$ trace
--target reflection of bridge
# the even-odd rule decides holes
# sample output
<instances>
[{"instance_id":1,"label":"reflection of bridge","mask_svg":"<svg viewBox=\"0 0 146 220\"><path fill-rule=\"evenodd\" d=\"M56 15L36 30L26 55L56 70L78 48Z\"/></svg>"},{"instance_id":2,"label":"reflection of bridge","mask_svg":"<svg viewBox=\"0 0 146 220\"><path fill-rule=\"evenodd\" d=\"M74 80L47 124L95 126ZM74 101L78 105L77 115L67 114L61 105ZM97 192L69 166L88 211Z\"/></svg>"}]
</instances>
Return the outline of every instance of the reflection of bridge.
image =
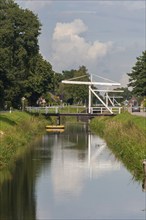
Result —
<instances>
[{"instance_id":1,"label":"reflection of bridge","mask_svg":"<svg viewBox=\"0 0 146 220\"><path fill-rule=\"evenodd\" d=\"M89 132L87 135L85 146L84 153L85 157L81 159L79 156L79 150L73 147L80 143L78 141L78 137L75 142L72 142L71 135L67 136L64 140L59 142L58 134L55 134L56 139L54 138L55 141L53 146L53 159L52 164L54 187L56 187L56 193L60 193L60 192L68 190L72 193L77 193L81 187L82 189L84 178L94 179L102 175L106 175L107 173L116 171L120 169L120 163L116 161L114 155L113 157L108 149L106 144L103 140L98 137L93 135Z\"/></svg>"},{"instance_id":2,"label":"reflection of bridge","mask_svg":"<svg viewBox=\"0 0 146 220\"><path fill-rule=\"evenodd\" d=\"M90 177L92 177L92 172L94 171L98 173L103 172L114 170L119 170L120 168L120 163L115 161L113 158L108 156L106 159L105 155L104 150L107 151L107 146L105 142L98 143L97 145L96 141L95 143L96 139L94 141L93 135L90 134L92 133L88 133L88 165L90 172ZM104 156L104 157L102 156L103 154Z\"/></svg>"},{"instance_id":3,"label":"reflection of bridge","mask_svg":"<svg viewBox=\"0 0 146 220\"><path fill-rule=\"evenodd\" d=\"M51 181L52 189L52 194L53 192L56 199L61 198L64 193L71 196L75 196L80 194L84 189L88 180L100 178L99 181L103 182L108 179L102 178L109 174L110 174L109 178L112 179L114 172L120 171L121 166L119 162L115 160L115 158L108 149L106 144L104 140L93 134L89 132L87 133L88 126L85 123L81 130L74 129L68 130L67 128L65 134L61 134L47 135L43 136L43 148L38 148L44 152L41 155L41 159L43 158L48 159L49 162L51 162L51 171L46 167L45 179L47 175L47 178ZM51 151L51 157L50 155Z\"/></svg>"}]
</instances>

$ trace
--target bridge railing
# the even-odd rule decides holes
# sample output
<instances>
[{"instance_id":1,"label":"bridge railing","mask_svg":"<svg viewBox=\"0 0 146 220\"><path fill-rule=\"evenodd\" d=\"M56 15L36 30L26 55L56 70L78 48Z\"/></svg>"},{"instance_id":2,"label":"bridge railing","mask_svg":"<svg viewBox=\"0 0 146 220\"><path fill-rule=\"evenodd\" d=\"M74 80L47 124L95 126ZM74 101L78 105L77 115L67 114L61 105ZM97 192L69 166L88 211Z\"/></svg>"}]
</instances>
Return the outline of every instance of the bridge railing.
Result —
<instances>
[{"instance_id":1,"label":"bridge railing","mask_svg":"<svg viewBox=\"0 0 146 220\"><path fill-rule=\"evenodd\" d=\"M46 113L44 114L52 113L80 113L82 112L87 113L89 112L87 107L85 106L53 106L37 107L32 107L28 106L30 107L26 107L26 111L33 113ZM100 114L109 113L108 110L104 107L91 107L90 110L91 115L93 113L98 113ZM122 107L115 107L111 106L113 107L108 107L111 109L114 114L120 114L121 112Z\"/></svg>"},{"instance_id":2,"label":"bridge railing","mask_svg":"<svg viewBox=\"0 0 146 220\"><path fill-rule=\"evenodd\" d=\"M92 113L90 114L95 113L99 113L103 114L104 113L108 113L109 112L106 107L91 107L90 112ZM113 106L115 107L112 106L108 108L112 111L112 112L116 114L120 114L122 109L122 107L120 106L117 107Z\"/></svg>"},{"instance_id":3,"label":"bridge railing","mask_svg":"<svg viewBox=\"0 0 146 220\"><path fill-rule=\"evenodd\" d=\"M87 112L87 108L84 106L52 106L38 107L28 106L27 108L26 106L26 111L27 111L31 113L46 113L44 114L53 113L78 113L83 111Z\"/></svg>"}]
</instances>

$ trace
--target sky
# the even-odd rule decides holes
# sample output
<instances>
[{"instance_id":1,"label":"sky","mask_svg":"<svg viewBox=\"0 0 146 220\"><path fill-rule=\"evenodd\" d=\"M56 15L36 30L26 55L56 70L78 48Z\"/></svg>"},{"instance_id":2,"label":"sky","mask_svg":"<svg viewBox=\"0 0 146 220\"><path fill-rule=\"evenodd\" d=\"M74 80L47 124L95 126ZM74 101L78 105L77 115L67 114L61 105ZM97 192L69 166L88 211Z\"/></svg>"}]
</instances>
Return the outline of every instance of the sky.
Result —
<instances>
[{"instance_id":1,"label":"sky","mask_svg":"<svg viewBox=\"0 0 146 220\"><path fill-rule=\"evenodd\" d=\"M14 0L23 8L27 8L31 10L36 14L37 14L42 25L41 36L40 34L39 41L40 51L44 58L51 63L53 70L60 73L65 70L77 69L83 65L88 69L88 73L91 74L96 81L102 81L97 77L100 76L121 83L121 86L127 87L128 79L127 73L131 71L136 62L136 57L139 57L146 48L145 36L146 30L146 1L144 0L95 0L51 0L53 1L45 0Z\"/></svg>"}]
</instances>

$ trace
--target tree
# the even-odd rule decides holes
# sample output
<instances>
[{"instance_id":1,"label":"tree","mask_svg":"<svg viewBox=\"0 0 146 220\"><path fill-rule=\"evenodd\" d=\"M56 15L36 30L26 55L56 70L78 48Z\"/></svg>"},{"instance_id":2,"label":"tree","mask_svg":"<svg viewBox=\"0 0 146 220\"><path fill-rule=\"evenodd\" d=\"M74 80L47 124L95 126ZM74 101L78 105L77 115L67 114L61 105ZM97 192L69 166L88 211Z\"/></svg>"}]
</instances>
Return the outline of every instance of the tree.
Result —
<instances>
[{"instance_id":1,"label":"tree","mask_svg":"<svg viewBox=\"0 0 146 220\"><path fill-rule=\"evenodd\" d=\"M131 73L127 73L129 77L129 82L128 86L133 88L132 92L133 94L139 96L146 96L146 51L144 51L141 56L137 57L137 60L135 64L132 69Z\"/></svg>"},{"instance_id":2,"label":"tree","mask_svg":"<svg viewBox=\"0 0 146 220\"><path fill-rule=\"evenodd\" d=\"M24 92L24 96L28 98L30 103L28 104L34 105L40 96L47 97L49 92L50 91L54 90L54 72L50 63L43 59L42 55L40 54L39 53L36 57L36 64L34 68L34 65L28 77L24 82L25 86L23 87L25 88Z\"/></svg>"},{"instance_id":3,"label":"tree","mask_svg":"<svg viewBox=\"0 0 146 220\"><path fill-rule=\"evenodd\" d=\"M88 86L86 85L78 85L64 84L60 83L59 89L58 92L60 93L61 97L62 100L66 102L72 104L85 104L88 98ZM88 71L85 66L80 66L78 70L75 70L73 69L69 71L63 71L63 79L77 78L77 80L82 81L89 81L89 76Z\"/></svg>"},{"instance_id":4,"label":"tree","mask_svg":"<svg viewBox=\"0 0 146 220\"><path fill-rule=\"evenodd\" d=\"M1 104L4 104L4 101L11 101L15 107L20 101L22 96L24 96L24 91L26 90L25 86L25 82L35 65L36 58L39 52L38 37L40 33L40 29L41 25L39 21L37 16L33 14L30 10L26 10L19 8L19 6L11 0L0 0L0 60L0 73L1 77L0 82L0 91L3 95L1 98Z\"/></svg>"}]
</instances>

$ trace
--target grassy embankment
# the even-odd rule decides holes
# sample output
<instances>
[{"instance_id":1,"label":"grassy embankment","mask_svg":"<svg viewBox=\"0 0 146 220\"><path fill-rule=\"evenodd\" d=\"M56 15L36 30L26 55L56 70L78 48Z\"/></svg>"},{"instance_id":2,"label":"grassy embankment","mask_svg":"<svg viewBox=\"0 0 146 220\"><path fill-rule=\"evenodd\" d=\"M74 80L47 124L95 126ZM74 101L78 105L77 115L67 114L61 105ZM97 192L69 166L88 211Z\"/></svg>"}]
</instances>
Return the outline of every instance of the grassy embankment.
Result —
<instances>
[{"instance_id":1,"label":"grassy embankment","mask_svg":"<svg viewBox=\"0 0 146 220\"><path fill-rule=\"evenodd\" d=\"M46 124L47 124L47 122L44 118L40 117L35 117L28 114L24 112L20 112L16 111L16 112L0 114L0 170L10 167L14 164L15 164L16 159L26 151L28 147L30 142L35 135L43 132Z\"/></svg>"},{"instance_id":2,"label":"grassy embankment","mask_svg":"<svg viewBox=\"0 0 146 220\"><path fill-rule=\"evenodd\" d=\"M138 116L131 115L131 114L127 112L121 114L114 117L98 117L92 120L90 125L92 130L105 139L109 147L114 153L118 159L122 161L127 168L133 175L135 179L142 179L143 177L143 172L142 163L145 158L146 160L146 118Z\"/></svg>"},{"instance_id":3,"label":"grassy embankment","mask_svg":"<svg viewBox=\"0 0 146 220\"><path fill-rule=\"evenodd\" d=\"M57 122L57 118L55 117L50 117L46 120L42 117L38 115L37 117L33 116L30 115L25 112L13 111L15 112L10 113L6 113L0 114L0 170L7 168L12 165L17 158L18 157L25 152L28 146L28 144L33 137L40 132L42 133L44 131L45 125L50 124L56 124ZM63 125L66 121L73 122L77 121L76 117L70 117L72 116L68 117L61 117L61 122ZM75 109L70 107L66 107L62 109L61 108L62 112L69 112L73 113L77 111L75 107ZM80 111L83 109L79 109Z\"/></svg>"}]
</instances>

